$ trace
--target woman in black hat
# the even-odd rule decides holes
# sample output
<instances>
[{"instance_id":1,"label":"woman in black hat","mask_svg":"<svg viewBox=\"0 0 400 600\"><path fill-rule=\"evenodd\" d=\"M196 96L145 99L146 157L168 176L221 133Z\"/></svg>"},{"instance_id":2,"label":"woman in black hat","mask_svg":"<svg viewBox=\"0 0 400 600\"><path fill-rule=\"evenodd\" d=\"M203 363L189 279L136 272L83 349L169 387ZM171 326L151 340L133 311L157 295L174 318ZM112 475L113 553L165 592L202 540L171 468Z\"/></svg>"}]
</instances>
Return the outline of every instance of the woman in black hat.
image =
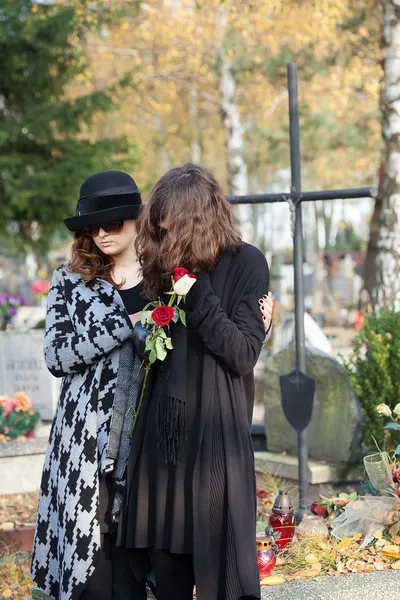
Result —
<instances>
[{"instance_id":1,"label":"woman in black hat","mask_svg":"<svg viewBox=\"0 0 400 600\"><path fill-rule=\"evenodd\" d=\"M133 373L141 365L132 348L132 328L145 304L134 245L136 236L136 220L141 207L141 196L133 178L115 170L92 175L82 185L75 215L66 219L65 224L74 234L71 261L55 270L48 298L45 341L45 361L52 374L63 379L43 471L32 563L32 576L39 588L56 600L146 600L146 581L136 582L131 571L126 550L116 547L116 532L124 489L125 471L129 450L129 434L140 380L133 384Z\"/></svg>"}]
</instances>

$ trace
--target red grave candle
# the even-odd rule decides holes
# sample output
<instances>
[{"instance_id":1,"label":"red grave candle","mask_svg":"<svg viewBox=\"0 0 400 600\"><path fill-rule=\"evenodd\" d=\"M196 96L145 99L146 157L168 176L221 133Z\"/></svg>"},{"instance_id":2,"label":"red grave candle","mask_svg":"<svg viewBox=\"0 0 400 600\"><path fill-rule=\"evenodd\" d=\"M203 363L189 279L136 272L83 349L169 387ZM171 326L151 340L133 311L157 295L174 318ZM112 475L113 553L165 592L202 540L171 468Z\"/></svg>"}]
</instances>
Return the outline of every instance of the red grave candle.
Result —
<instances>
[{"instance_id":1,"label":"red grave candle","mask_svg":"<svg viewBox=\"0 0 400 600\"><path fill-rule=\"evenodd\" d=\"M292 541L294 535L296 523L293 508L293 502L288 494L287 490L281 490L275 501L272 511L269 518L269 524L273 529L275 531L281 533L281 537L276 542L282 550L284 548Z\"/></svg>"},{"instance_id":2,"label":"red grave candle","mask_svg":"<svg viewBox=\"0 0 400 600\"><path fill-rule=\"evenodd\" d=\"M263 534L258 534L256 538L257 556L260 579L260 581L270 576L271 576L273 568L275 567L276 561L276 554L272 548L273 542L272 538Z\"/></svg>"}]
</instances>

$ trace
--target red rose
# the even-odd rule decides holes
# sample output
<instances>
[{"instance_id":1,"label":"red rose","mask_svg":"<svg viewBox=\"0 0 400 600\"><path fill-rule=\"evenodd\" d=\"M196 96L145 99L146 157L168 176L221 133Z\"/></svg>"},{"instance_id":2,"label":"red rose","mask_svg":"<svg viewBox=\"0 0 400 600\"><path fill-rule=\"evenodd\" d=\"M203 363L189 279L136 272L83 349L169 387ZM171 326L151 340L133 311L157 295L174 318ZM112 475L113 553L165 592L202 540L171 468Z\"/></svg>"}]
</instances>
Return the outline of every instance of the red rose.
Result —
<instances>
[{"instance_id":1,"label":"red rose","mask_svg":"<svg viewBox=\"0 0 400 600\"><path fill-rule=\"evenodd\" d=\"M169 325L174 316L174 312L175 312L173 307L163 306L159 306L152 311L152 317L154 321L158 326L163 327Z\"/></svg>"},{"instance_id":2,"label":"red rose","mask_svg":"<svg viewBox=\"0 0 400 600\"><path fill-rule=\"evenodd\" d=\"M400 484L400 467L396 469L395 469L392 474L392 479L394 483L396 483Z\"/></svg>"},{"instance_id":3,"label":"red rose","mask_svg":"<svg viewBox=\"0 0 400 600\"><path fill-rule=\"evenodd\" d=\"M321 516L325 519L329 516L329 514L327 508L321 505L319 500L313 502L310 508L310 510L313 514Z\"/></svg>"},{"instance_id":4,"label":"red rose","mask_svg":"<svg viewBox=\"0 0 400 600\"><path fill-rule=\"evenodd\" d=\"M177 267L174 269L173 278L174 282L178 281L181 278L185 275L189 273L189 271L185 268L181 267Z\"/></svg>"}]
</instances>

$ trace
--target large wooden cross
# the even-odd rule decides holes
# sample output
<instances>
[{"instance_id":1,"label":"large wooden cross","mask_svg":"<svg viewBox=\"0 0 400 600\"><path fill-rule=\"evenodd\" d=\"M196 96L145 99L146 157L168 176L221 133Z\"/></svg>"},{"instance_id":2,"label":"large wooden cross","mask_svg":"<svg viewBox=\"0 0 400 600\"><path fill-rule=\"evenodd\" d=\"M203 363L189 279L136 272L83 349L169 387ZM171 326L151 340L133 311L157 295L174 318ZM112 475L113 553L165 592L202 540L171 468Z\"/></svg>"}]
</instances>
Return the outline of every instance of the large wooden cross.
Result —
<instances>
[{"instance_id":1,"label":"large wooden cross","mask_svg":"<svg viewBox=\"0 0 400 600\"><path fill-rule=\"evenodd\" d=\"M247 204L289 202L294 215L293 252L294 274L295 330L296 368L306 375L306 357L304 323L303 259L302 203L308 201L377 197L377 190L373 188L356 188L308 192L301 192L301 166L297 66L295 62L287 65L288 84L290 135L291 189L291 193L260 194L241 196L232 196L228 198L232 204ZM298 519L300 520L308 508L308 456L307 429L298 432L299 508ZM301 414L298 405L293 413ZM296 424L290 419L291 424L297 429Z\"/></svg>"}]
</instances>

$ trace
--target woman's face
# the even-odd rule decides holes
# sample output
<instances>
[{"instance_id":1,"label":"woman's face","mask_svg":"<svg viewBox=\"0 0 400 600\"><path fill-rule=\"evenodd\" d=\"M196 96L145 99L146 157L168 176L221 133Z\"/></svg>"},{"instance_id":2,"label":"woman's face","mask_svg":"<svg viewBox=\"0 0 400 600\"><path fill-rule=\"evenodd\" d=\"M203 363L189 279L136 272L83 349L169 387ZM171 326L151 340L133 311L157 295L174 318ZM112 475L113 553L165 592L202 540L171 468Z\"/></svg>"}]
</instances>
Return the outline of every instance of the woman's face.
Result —
<instances>
[{"instance_id":1,"label":"woman's face","mask_svg":"<svg viewBox=\"0 0 400 600\"><path fill-rule=\"evenodd\" d=\"M94 243L102 252L108 256L116 256L133 247L136 236L136 225L135 220L124 220L122 229L116 233L108 233L102 228L100 228L98 234L93 236Z\"/></svg>"}]
</instances>

